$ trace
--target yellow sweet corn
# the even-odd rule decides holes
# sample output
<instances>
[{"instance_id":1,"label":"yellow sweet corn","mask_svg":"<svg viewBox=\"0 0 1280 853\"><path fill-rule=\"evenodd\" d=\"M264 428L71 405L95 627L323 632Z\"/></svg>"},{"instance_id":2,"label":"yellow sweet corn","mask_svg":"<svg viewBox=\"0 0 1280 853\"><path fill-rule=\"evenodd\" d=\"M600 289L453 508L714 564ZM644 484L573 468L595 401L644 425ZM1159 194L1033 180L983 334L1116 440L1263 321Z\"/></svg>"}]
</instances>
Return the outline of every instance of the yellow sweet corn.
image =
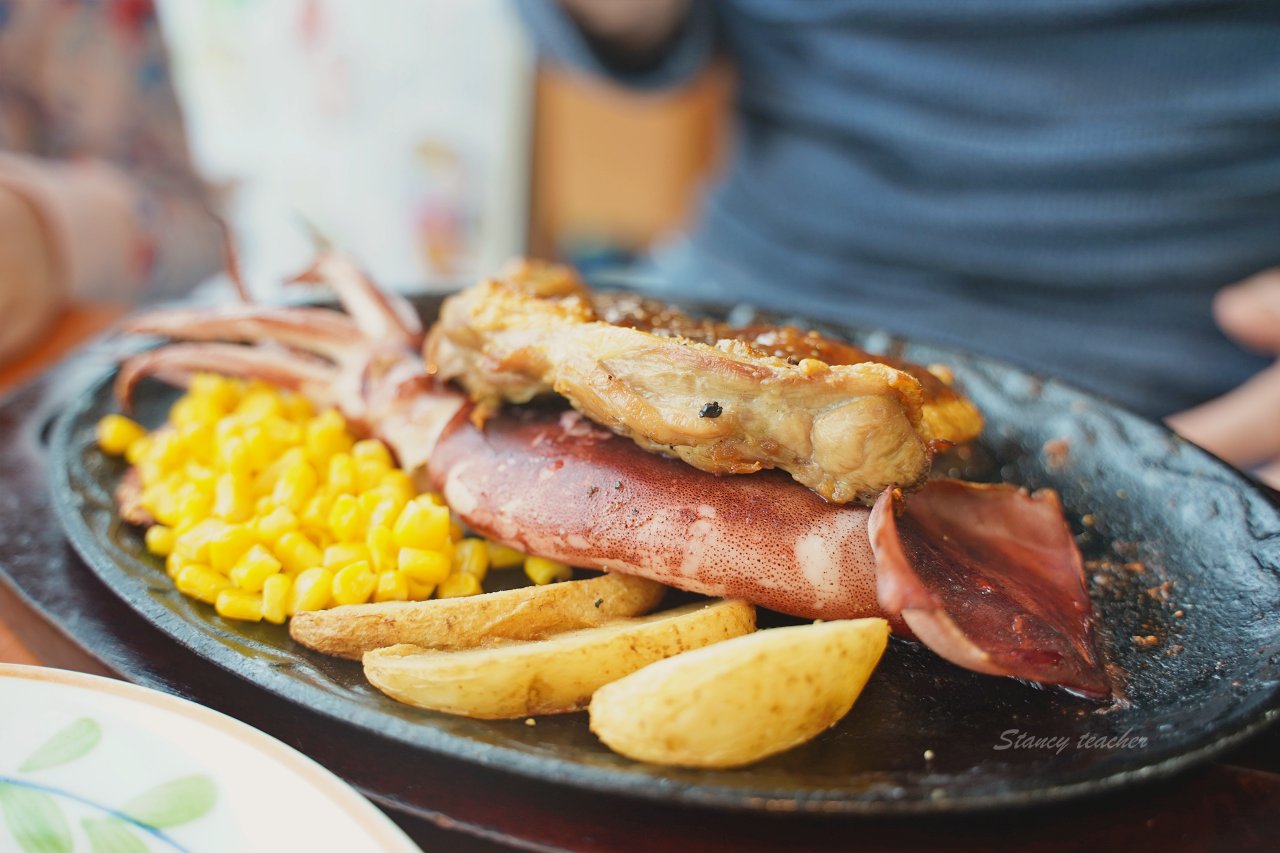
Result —
<instances>
[{"instance_id":1,"label":"yellow sweet corn","mask_svg":"<svg viewBox=\"0 0 1280 853\"><path fill-rule=\"evenodd\" d=\"M272 550L288 572L296 574L315 568L320 567L324 556L322 550L303 533L296 531L290 531L280 536Z\"/></svg>"},{"instance_id":2,"label":"yellow sweet corn","mask_svg":"<svg viewBox=\"0 0 1280 853\"><path fill-rule=\"evenodd\" d=\"M352 496L358 492L357 483L357 475L355 463L349 453L339 452L330 457L329 462L326 484L334 495L345 493Z\"/></svg>"},{"instance_id":3,"label":"yellow sweet corn","mask_svg":"<svg viewBox=\"0 0 1280 853\"><path fill-rule=\"evenodd\" d=\"M230 473L223 473L216 479L215 494L212 510L213 514L229 522L242 522L253 516L255 505L252 493L252 484L247 478Z\"/></svg>"},{"instance_id":4,"label":"yellow sweet corn","mask_svg":"<svg viewBox=\"0 0 1280 853\"><path fill-rule=\"evenodd\" d=\"M337 570L353 563L363 562L367 564L372 562L372 557L369 547L363 542L340 542L329 546L324 550L322 567Z\"/></svg>"},{"instance_id":5,"label":"yellow sweet corn","mask_svg":"<svg viewBox=\"0 0 1280 853\"><path fill-rule=\"evenodd\" d=\"M297 576L294 582L288 610L290 615L307 610L319 610L328 607L332 600L332 591L333 573L327 569L317 567L304 571Z\"/></svg>"},{"instance_id":6,"label":"yellow sweet corn","mask_svg":"<svg viewBox=\"0 0 1280 853\"><path fill-rule=\"evenodd\" d=\"M355 442L350 451L352 458L358 463L372 463L380 465L383 469L390 470L393 464L392 458L389 450L382 441L375 439L368 439Z\"/></svg>"},{"instance_id":7,"label":"yellow sweet corn","mask_svg":"<svg viewBox=\"0 0 1280 853\"><path fill-rule=\"evenodd\" d=\"M241 559L257 542L257 538L250 526L242 524L228 526L207 544L207 563L216 571L228 575Z\"/></svg>"},{"instance_id":8,"label":"yellow sweet corn","mask_svg":"<svg viewBox=\"0 0 1280 853\"><path fill-rule=\"evenodd\" d=\"M572 571L569 566L561 562L542 557L530 556L525 559L524 570L529 579L535 584L542 585L553 582L569 580L572 576Z\"/></svg>"},{"instance_id":9,"label":"yellow sweet corn","mask_svg":"<svg viewBox=\"0 0 1280 853\"><path fill-rule=\"evenodd\" d=\"M176 572L175 581L177 588L186 595L213 605L221 591L231 588L232 584L228 578L203 565L193 563L184 566Z\"/></svg>"},{"instance_id":10,"label":"yellow sweet corn","mask_svg":"<svg viewBox=\"0 0 1280 853\"><path fill-rule=\"evenodd\" d=\"M456 543L452 560L452 566L453 572L462 572L473 576L482 583L485 578L489 567L489 554L487 546L484 540L475 538L466 538Z\"/></svg>"},{"instance_id":11,"label":"yellow sweet corn","mask_svg":"<svg viewBox=\"0 0 1280 853\"><path fill-rule=\"evenodd\" d=\"M378 578L370 569L368 561L361 560L350 564L340 569L333 575L332 586L332 597L334 602L340 605L364 603L369 601L377 586Z\"/></svg>"},{"instance_id":12,"label":"yellow sweet corn","mask_svg":"<svg viewBox=\"0 0 1280 853\"><path fill-rule=\"evenodd\" d=\"M365 534L365 522L358 500L350 494L342 493L335 498L328 517L329 528L340 541L351 541L363 539Z\"/></svg>"},{"instance_id":13,"label":"yellow sweet corn","mask_svg":"<svg viewBox=\"0 0 1280 853\"><path fill-rule=\"evenodd\" d=\"M503 569L514 568L523 566L525 559L525 555L516 549L494 542L488 541L487 546L490 567L496 569Z\"/></svg>"},{"instance_id":14,"label":"yellow sweet corn","mask_svg":"<svg viewBox=\"0 0 1280 853\"><path fill-rule=\"evenodd\" d=\"M391 570L378 573L377 578L377 584L373 596L373 601L403 601L409 598L407 579L401 572Z\"/></svg>"},{"instance_id":15,"label":"yellow sweet corn","mask_svg":"<svg viewBox=\"0 0 1280 853\"><path fill-rule=\"evenodd\" d=\"M428 586L434 586L443 582L452 571L452 562L448 554L443 552L409 548L401 548L398 553L397 562L398 569L411 579Z\"/></svg>"},{"instance_id":16,"label":"yellow sweet corn","mask_svg":"<svg viewBox=\"0 0 1280 853\"><path fill-rule=\"evenodd\" d=\"M115 456L124 456L133 443L144 438L146 432L143 427L127 417L117 414L110 414L103 417L97 424L96 437L98 445L105 453Z\"/></svg>"},{"instance_id":17,"label":"yellow sweet corn","mask_svg":"<svg viewBox=\"0 0 1280 853\"><path fill-rule=\"evenodd\" d=\"M281 571L284 565L269 551L259 544L254 544L243 554L230 571L230 579L239 589L260 593L267 578Z\"/></svg>"},{"instance_id":18,"label":"yellow sweet corn","mask_svg":"<svg viewBox=\"0 0 1280 853\"><path fill-rule=\"evenodd\" d=\"M220 591L215 601L215 611L225 618L256 622L263 618L263 597L259 594L238 589L227 588Z\"/></svg>"},{"instance_id":19,"label":"yellow sweet corn","mask_svg":"<svg viewBox=\"0 0 1280 853\"><path fill-rule=\"evenodd\" d=\"M423 601L431 598L435 591L435 585L431 584L425 584L405 575L409 601Z\"/></svg>"},{"instance_id":20,"label":"yellow sweet corn","mask_svg":"<svg viewBox=\"0 0 1280 853\"><path fill-rule=\"evenodd\" d=\"M398 569L398 550L395 546L389 527L371 525L366 538L366 542L370 555L370 562L375 572L381 573Z\"/></svg>"},{"instance_id":21,"label":"yellow sweet corn","mask_svg":"<svg viewBox=\"0 0 1280 853\"><path fill-rule=\"evenodd\" d=\"M398 546L404 548L416 548L426 550L439 550L450 541L450 517L448 509L418 497L406 505L398 517L393 528L393 537Z\"/></svg>"},{"instance_id":22,"label":"yellow sweet corn","mask_svg":"<svg viewBox=\"0 0 1280 853\"><path fill-rule=\"evenodd\" d=\"M479 594L483 591L480 581L473 575L463 572L456 572L448 577L437 587L437 595L441 598L461 597Z\"/></svg>"},{"instance_id":23,"label":"yellow sweet corn","mask_svg":"<svg viewBox=\"0 0 1280 853\"><path fill-rule=\"evenodd\" d=\"M200 373L171 409L168 424L151 433L123 416L107 416L98 423L98 443L105 453L124 456L141 477L141 505L159 521L145 533L146 549L161 558L180 592L208 603L224 618L282 623L295 612L371 600L385 601L478 594L489 568L522 566L537 583L568 576L568 566L526 557L513 549L467 536L438 494L420 493L407 473L397 468L389 448L377 439L356 440L336 409L316 413L306 398L259 383Z\"/></svg>"},{"instance_id":24,"label":"yellow sweet corn","mask_svg":"<svg viewBox=\"0 0 1280 853\"><path fill-rule=\"evenodd\" d=\"M287 533L298 529L300 522L296 515L286 506L276 506L272 508L272 504L268 503L264 511L260 513L254 522L254 530L260 541L266 544L277 542Z\"/></svg>"},{"instance_id":25,"label":"yellow sweet corn","mask_svg":"<svg viewBox=\"0 0 1280 853\"><path fill-rule=\"evenodd\" d=\"M160 524L156 524L147 529L144 538L145 545L150 552L158 556L167 556L172 552L176 537L175 532L170 528Z\"/></svg>"},{"instance_id":26,"label":"yellow sweet corn","mask_svg":"<svg viewBox=\"0 0 1280 853\"><path fill-rule=\"evenodd\" d=\"M283 624L287 618L294 584L293 578L286 574L276 574L267 578L264 583L261 595L261 617L267 621L276 624Z\"/></svg>"}]
</instances>

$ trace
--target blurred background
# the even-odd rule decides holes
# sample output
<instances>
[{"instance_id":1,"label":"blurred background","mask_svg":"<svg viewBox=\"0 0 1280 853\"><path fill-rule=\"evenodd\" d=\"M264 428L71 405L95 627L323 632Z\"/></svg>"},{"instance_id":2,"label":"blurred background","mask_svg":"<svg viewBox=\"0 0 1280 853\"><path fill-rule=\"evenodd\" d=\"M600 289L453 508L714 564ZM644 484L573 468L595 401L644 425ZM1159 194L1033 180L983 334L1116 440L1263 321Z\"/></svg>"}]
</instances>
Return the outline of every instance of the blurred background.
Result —
<instances>
[{"instance_id":1,"label":"blurred background","mask_svg":"<svg viewBox=\"0 0 1280 853\"><path fill-rule=\"evenodd\" d=\"M637 94L538 61L508 0L442 0L369 4L354 0L159 0L157 5L196 168L222 195L251 288L266 296L311 257L307 222L360 259L379 282L399 288L457 286L493 270L511 256L525 253L564 259L589 269L621 263L681 225L723 150L731 74L718 65L675 93Z\"/></svg>"}]
</instances>

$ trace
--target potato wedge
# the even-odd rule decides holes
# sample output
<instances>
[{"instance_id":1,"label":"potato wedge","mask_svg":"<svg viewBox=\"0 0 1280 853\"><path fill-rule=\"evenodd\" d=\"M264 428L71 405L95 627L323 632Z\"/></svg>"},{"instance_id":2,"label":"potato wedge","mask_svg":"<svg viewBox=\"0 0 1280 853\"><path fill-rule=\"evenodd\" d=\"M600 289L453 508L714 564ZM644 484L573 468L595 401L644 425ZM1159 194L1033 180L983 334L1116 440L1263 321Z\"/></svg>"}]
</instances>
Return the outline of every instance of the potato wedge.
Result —
<instances>
[{"instance_id":1,"label":"potato wedge","mask_svg":"<svg viewBox=\"0 0 1280 853\"><path fill-rule=\"evenodd\" d=\"M590 728L608 747L628 757L652 763L707 768L726 768L744 765L803 743L835 724L850 710L884 651L889 631L886 620L874 618L827 622L761 631L661 661L602 687L590 702Z\"/></svg>"},{"instance_id":2,"label":"potato wedge","mask_svg":"<svg viewBox=\"0 0 1280 853\"><path fill-rule=\"evenodd\" d=\"M755 608L742 602L719 601L711 604L698 603L634 619L621 619L596 627L560 634L544 640L511 643L462 651L431 651L407 644L368 652L364 657L364 672L372 684L398 701L429 709L479 718L496 719L582 710L599 687L661 659L754 631Z\"/></svg>"},{"instance_id":3,"label":"potato wedge","mask_svg":"<svg viewBox=\"0 0 1280 853\"><path fill-rule=\"evenodd\" d=\"M612 573L586 579L493 592L467 597L411 602L387 602L341 606L327 610L298 612L290 621L290 635L299 643L322 653L358 660L369 650L407 643L431 649L462 650L501 640L533 640L568 631L600 625L615 619L649 613L661 600L667 588L655 581Z\"/></svg>"}]
</instances>

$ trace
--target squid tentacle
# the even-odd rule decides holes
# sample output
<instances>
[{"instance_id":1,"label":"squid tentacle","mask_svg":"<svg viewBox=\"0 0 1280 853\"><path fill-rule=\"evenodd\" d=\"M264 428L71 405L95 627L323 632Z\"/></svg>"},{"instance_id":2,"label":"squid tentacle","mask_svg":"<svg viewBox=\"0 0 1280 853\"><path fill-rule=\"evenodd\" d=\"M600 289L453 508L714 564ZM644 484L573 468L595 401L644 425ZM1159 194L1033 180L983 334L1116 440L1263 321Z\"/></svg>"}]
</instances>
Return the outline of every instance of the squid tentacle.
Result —
<instances>
[{"instance_id":1,"label":"squid tentacle","mask_svg":"<svg viewBox=\"0 0 1280 853\"><path fill-rule=\"evenodd\" d=\"M221 343L198 342L170 344L140 353L127 359L122 363L114 383L114 395L124 411L130 411L134 391L141 380L149 376L154 376L174 385L185 387L194 375L201 372L213 372L250 378L259 378L301 393L321 404L334 403L330 390L339 378L339 370L331 364L283 350Z\"/></svg>"}]
</instances>

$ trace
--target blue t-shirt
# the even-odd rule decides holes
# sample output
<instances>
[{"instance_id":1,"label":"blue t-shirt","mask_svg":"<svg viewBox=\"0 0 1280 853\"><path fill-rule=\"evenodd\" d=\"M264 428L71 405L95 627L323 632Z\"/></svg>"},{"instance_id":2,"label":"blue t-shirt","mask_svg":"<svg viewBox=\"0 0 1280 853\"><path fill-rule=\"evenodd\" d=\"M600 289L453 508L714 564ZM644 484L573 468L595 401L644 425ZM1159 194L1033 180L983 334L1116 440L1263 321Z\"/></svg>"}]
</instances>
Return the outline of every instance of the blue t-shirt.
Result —
<instances>
[{"instance_id":1,"label":"blue t-shirt","mask_svg":"<svg viewBox=\"0 0 1280 853\"><path fill-rule=\"evenodd\" d=\"M654 66L622 74L609 67L552 0L518 0L540 46L565 62L642 87L672 86L690 77L718 49L728 54L739 72L734 148L725 177L707 196L693 234L656 255L672 292L692 297L740 301L868 325L1008 359L1099 392L1151 417L1165 415L1230 390L1271 361L1238 348L1217 330L1209 310L1215 290L1280 262L1280 3L1203 0L695 0L690 18Z\"/></svg>"}]
</instances>

